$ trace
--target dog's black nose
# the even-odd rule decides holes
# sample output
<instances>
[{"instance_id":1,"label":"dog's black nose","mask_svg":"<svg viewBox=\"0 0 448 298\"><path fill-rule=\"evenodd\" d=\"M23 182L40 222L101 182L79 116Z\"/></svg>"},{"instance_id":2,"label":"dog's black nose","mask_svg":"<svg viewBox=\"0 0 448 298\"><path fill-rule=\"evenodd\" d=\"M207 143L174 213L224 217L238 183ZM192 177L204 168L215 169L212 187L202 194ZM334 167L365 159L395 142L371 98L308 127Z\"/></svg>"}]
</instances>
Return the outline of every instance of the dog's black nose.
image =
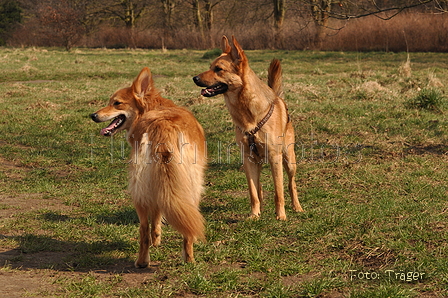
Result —
<instances>
[{"instance_id":1,"label":"dog's black nose","mask_svg":"<svg viewBox=\"0 0 448 298\"><path fill-rule=\"evenodd\" d=\"M198 85L200 81L200 80L199 76L195 76L194 78L193 76L193 81L196 82L194 83Z\"/></svg>"},{"instance_id":2,"label":"dog's black nose","mask_svg":"<svg viewBox=\"0 0 448 298\"><path fill-rule=\"evenodd\" d=\"M99 122L98 118L98 114L94 113L90 114L91 119L96 122Z\"/></svg>"},{"instance_id":3,"label":"dog's black nose","mask_svg":"<svg viewBox=\"0 0 448 298\"><path fill-rule=\"evenodd\" d=\"M203 81L202 83L200 76L196 76L192 78L194 79L193 80L196 85L200 87L207 87L207 83L206 85Z\"/></svg>"}]
</instances>

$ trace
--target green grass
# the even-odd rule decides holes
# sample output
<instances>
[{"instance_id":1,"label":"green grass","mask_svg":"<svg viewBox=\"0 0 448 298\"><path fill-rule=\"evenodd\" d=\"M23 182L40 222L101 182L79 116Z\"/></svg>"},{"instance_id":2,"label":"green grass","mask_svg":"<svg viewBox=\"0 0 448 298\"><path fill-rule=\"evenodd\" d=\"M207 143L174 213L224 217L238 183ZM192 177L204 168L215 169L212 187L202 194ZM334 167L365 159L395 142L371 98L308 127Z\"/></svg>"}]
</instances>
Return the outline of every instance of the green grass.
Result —
<instances>
[{"instance_id":1,"label":"green grass","mask_svg":"<svg viewBox=\"0 0 448 298\"><path fill-rule=\"evenodd\" d=\"M217 51L99 50L79 49L69 52L59 49L18 49L0 48L0 102L1 108L0 135L0 249L1 271L21 278L30 271L45 285L26 293L30 296L97 297L440 297L448 295L447 199L448 191L448 134L446 112L447 54L411 53L412 77L401 77L399 69L406 59L406 53L374 53L263 51L247 51L251 66L262 79L266 79L269 62L273 57L282 59L285 95L296 131L296 152L299 164L297 177L300 199L306 213L296 215L287 204L288 222L277 222L274 215L273 187L268 165L261 174L266 198L260 220L246 220L249 210L247 188L234 140L233 126L222 97L204 99L192 81L193 76L207 69ZM197 264L181 264L181 236L169 226L163 226L162 247L150 250L152 266L148 269L138 270L132 267L138 248L138 220L127 192L127 157L129 149L122 134L111 139L99 136L100 125L90 120L88 115L104 105L115 90L129 85L144 65L150 67L157 86L165 96L192 110L205 129L210 163L206 179L207 185L201 208L207 222L207 242L195 245ZM401 273L418 272L424 278L416 280L400 280ZM379 278L367 280L365 272Z\"/></svg>"},{"instance_id":2,"label":"green grass","mask_svg":"<svg viewBox=\"0 0 448 298\"><path fill-rule=\"evenodd\" d=\"M428 110L432 111L441 112L441 106L445 104L445 100L441 92L437 89L430 89L424 88L413 98L409 100L408 105L411 108L415 108Z\"/></svg>"}]
</instances>

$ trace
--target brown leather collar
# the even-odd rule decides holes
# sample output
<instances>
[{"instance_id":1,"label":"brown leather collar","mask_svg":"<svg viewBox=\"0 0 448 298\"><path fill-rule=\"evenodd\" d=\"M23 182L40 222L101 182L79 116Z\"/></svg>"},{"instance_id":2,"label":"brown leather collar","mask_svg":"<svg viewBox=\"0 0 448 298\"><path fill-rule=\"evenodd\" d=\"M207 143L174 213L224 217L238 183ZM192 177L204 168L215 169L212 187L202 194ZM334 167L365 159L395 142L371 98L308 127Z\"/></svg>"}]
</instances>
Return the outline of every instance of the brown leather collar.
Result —
<instances>
[{"instance_id":1,"label":"brown leather collar","mask_svg":"<svg viewBox=\"0 0 448 298\"><path fill-rule=\"evenodd\" d=\"M248 137L248 141L250 150L254 152L258 157L258 151L255 142L255 135L266 123L269 120L273 113L277 100L272 103L268 112L265 116L255 127L255 128L249 131L243 131L239 126L238 128Z\"/></svg>"},{"instance_id":2,"label":"brown leather collar","mask_svg":"<svg viewBox=\"0 0 448 298\"><path fill-rule=\"evenodd\" d=\"M269 119L272 115L274 110L275 105L275 101L274 103L272 103L270 108L268 112L262 120L258 123L254 129L248 132L246 132L246 134L248 133L254 135L258 132Z\"/></svg>"},{"instance_id":3,"label":"brown leather collar","mask_svg":"<svg viewBox=\"0 0 448 298\"><path fill-rule=\"evenodd\" d=\"M255 135L266 123L270 118L272 115L277 101L274 101L271 105L269 110L267 114L265 116L255 127L255 128L249 131L245 131L239 127L240 131L246 134L247 135Z\"/></svg>"}]
</instances>

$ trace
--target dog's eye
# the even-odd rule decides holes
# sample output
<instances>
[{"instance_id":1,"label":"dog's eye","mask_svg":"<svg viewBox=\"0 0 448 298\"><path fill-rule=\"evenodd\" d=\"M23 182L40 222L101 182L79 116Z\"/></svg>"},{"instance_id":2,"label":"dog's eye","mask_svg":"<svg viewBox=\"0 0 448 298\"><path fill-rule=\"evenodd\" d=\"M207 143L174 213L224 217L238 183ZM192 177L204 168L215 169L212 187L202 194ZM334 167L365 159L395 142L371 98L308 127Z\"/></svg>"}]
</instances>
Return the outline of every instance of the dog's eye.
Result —
<instances>
[{"instance_id":1,"label":"dog's eye","mask_svg":"<svg viewBox=\"0 0 448 298\"><path fill-rule=\"evenodd\" d=\"M223 69L219 67L215 67L214 71L216 72L220 72L222 69L223 71Z\"/></svg>"},{"instance_id":2,"label":"dog's eye","mask_svg":"<svg viewBox=\"0 0 448 298\"><path fill-rule=\"evenodd\" d=\"M113 105L116 106L120 105L122 103L118 101L115 101Z\"/></svg>"}]
</instances>

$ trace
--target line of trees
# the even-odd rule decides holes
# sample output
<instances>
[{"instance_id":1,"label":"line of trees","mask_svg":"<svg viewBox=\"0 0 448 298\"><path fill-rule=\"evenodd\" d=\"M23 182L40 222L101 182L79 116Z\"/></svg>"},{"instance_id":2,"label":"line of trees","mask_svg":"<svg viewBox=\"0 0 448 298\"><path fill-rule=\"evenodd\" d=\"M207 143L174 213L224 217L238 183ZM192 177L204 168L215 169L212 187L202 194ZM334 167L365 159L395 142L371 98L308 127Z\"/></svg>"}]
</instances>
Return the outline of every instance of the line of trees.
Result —
<instances>
[{"instance_id":1,"label":"line of trees","mask_svg":"<svg viewBox=\"0 0 448 298\"><path fill-rule=\"evenodd\" d=\"M403 12L411 10L421 13L441 14L447 11L448 0L0 0L0 44L21 45L63 46L69 49L74 46L107 46L114 42L116 46L135 47L145 45L142 39L147 38L147 46L151 47L149 40L153 40L153 44L163 47L182 47L190 41L190 47L201 48L213 48L218 36L228 32L256 30L258 38L265 38L270 41L264 47L287 49L289 46L285 40L285 32L293 27L296 33L306 28L313 32L308 41L308 47L319 49L330 31L343 30L348 21L373 15L378 18L388 20ZM103 45L97 43L101 41Z\"/></svg>"}]
</instances>

